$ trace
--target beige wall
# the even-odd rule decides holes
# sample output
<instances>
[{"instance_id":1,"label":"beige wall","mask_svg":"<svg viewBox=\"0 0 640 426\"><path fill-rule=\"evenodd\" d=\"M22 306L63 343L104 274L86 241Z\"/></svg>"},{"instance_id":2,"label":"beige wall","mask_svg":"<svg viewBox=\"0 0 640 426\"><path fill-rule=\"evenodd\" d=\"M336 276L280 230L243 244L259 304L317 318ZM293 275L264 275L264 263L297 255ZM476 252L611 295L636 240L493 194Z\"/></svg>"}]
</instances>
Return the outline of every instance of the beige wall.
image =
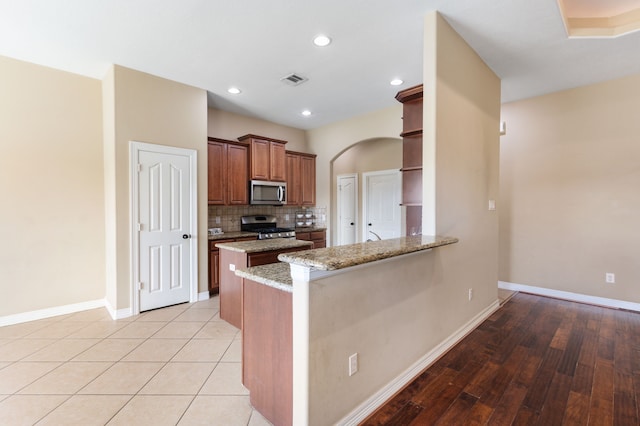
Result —
<instances>
[{"instance_id":1,"label":"beige wall","mask_svg":"<svg viewBox=\"0 0 640 426\"><path fill-rule=\"evenodd\" d=\"M431 252L417 253L340 271L339 274L300 285L308 287L309 339L309 425L351 424L339 421L417 363L424 365L435 358L434 353L442 349L437 346L457 330L442 324L443 311L449 308L440 302L441 286L437 279L442 273L442 258L453 246L434 248ZM359 354L358 373L348 377L348 358L355 353ZM294 323L305 322L295 316L297 312L294 308ZM299 390L294 388L294 393L301 394Z\"/></svg>"},{"instance_id":2,"label":"beige wall","mask_svg":"<svg viewBox=\"0 0 640 426\"><path fill-rule=\"evenodd\" d=\"M333 160L354 144L372 139L387 138L397 138L402 130L402 105L398 102L397 105L319 128L307 131L307 139L309 144L310 152L317 154L316 165L316 205L322 207L329 207L334 196L335 189L332 180L332 174ZM328 235L333 235L334 221L333 217L327 208L327 221Z\"/></svg>"},{"instance_id":3,"label":"beige wall","mask_svg":"<svg viewBox=\"0 0 640 426\"><path fill-rule=\"evenodd\" d=\"M404 372L418 364L426 366L452 337L457 338L497 307L498 220L497 211L487 211L488 200L498 196L500 81L444 19L434 12L425 16L425 56L424 160L427 168L424 181L426 199L424 220L427 224L425 232L458 237L458 243L411 256L401 257L362 267L306 285L294 279L294 300L300 303L300 309L294 309L294 334L300 331L299 324L305 324L304 300L309 303L309 424L326 424L338 421L369 400L381 387L397 383ZM381 135L392 128L392 122L401 125L399 109L393 109L310 132L312 145L326 158L332 159L354 141L366 139L359 134L374 131ZM347 377L347 359L353 353L359 353L360 369L356 375ZM473 300L468 300L468 288L475 290Z\"/></svg>"},{"instance_id":4,"label":"beige wall","mask_svg":"<svg viewBox=\"0 0 640 426\"><path fill-rule=\"evenodd\" d=\"M113 197L105 203L110 208L107 212L107 230L115 229L115 242L108 244L107 265L116 269L114 275L107 285L110 306L118 311L130 309L131 282L130 250L129 155L129 141L136 141L192 149L198 151L198 230L199 292L206 291L208 282L207 209L207 105L206 91L119 66L114 66L104 81L103 93L113 92L111 96L105 96L106 108L113 109L114 121L104 124L114 128L105 130L105 137L112 133L113 140L105 140L106 149L105 162L110 168L105 175L111 180L106 182L108 198Z\"/></svg>"},{"instance_id":5,"label":"beige wall","mask_svg":"<svg viewBox=\"0 0 640 426\"><path fill-rule=\"evenodd\" d=\"M356 234L356 241L362 241L362 222L361 218L362 212L362 173L385 170L398 169L402 168L402 139L381 138L369 140L354 145L345 151L334 160L332 170L332 185L331 216L338 220L337 207L337 176L343 174L358 174L358 216ZM333 226L332 241L337 242L337 232L338 226Z\"/></svg>"},{"instance_id":6,"label":"beige wall","mask_svg":"<svg viewBox=\"0 0 640 426\"><path fill-rule=\"evenodd\" d=\"M432 12L425 17L424 97L423 201L423 233L458 237L460 242L441 251L442 275L436 279L438 288L435 294L443 307L441 319L442 328L447 330L446 335L495 301L497 297L498 265L498 211L488 211L488 200L498 198L500 80L438 13ZM468 288L473 288L473 301L468 301Z\"/></svg>"},{"instance_id":7,"label":"beige wall","mask_svg":"<svg viewBox=\"0 0 640 426\"><path fill-rule=\"evenodd\" d=\"M640 262L637 255L640 251L640 149L638 138L640 131L640 74L629 77L503 105L501 118L507 122L507 134L501 137L500 248L500 279L504 281L639 303ZM616 284L605 284L605 275L608 271L616 274Z\"/></svg>"},{"instance_id":8,"label":"beige wall","mask_svg":"<svg viewBox=\"0 0 640 426\"><path fill-rule=\"evenodd\" d=\"M306 140L306 135L304 130L294 128L285 126L259 119L245 116L212 108L208 108L208 136L237 141L238 137L248 134L253 134L287 141L286 148L287 150L303 152L309 152Z\"/></svg>"},{"instance_id":9,"label":"beige wall","mask_svg":"<svg viewBox=\"0 0 640 426\"><path fill-rule=\"evenodd\" d=\"M0 236L3 242L0 252L0 317L41 309L103 299L105 294L103 173L102 152L101 95L100 81L0 56L0 193L2 197L0 212Z\"/></svg>"}]
</instances>

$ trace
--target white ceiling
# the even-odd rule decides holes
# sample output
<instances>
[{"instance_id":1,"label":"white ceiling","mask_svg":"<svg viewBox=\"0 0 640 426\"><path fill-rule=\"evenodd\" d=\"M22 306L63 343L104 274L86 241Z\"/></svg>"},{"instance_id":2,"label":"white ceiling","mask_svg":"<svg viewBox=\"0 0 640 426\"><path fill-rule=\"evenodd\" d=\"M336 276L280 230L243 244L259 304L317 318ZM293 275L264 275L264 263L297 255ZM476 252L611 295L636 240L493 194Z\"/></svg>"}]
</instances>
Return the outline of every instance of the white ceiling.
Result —
<instances>
[{"instance_id":1,"label":"white ceiling","mask_svg":"<svg viewBox=\"0 0 640 426\"><path fill-rule=\"evenodd\" d=\"M568 39L555 0L175 0L0 0L0 55L11 57L100 79L104 76L109 64L114 63L208 90L210 106L298 128L309 129L393 105L396 91L422 82L422 50L423 16L428 11L437 9L485 61L502 80L502 100L510 101L615 78L640 72L640 31L613 39ZM308 77L309 81L297 87L286 86L279 79L292 72ZM326 48L313 47L311 40L318 33L327 33L334 42ZM397 76L406 82L400 87L391 87L388 82ZM240 95L227 94L229 86L238 86L243 90ZM304 107L314 112L309 118L299 114Z\"/></svg>"}]
</instances>

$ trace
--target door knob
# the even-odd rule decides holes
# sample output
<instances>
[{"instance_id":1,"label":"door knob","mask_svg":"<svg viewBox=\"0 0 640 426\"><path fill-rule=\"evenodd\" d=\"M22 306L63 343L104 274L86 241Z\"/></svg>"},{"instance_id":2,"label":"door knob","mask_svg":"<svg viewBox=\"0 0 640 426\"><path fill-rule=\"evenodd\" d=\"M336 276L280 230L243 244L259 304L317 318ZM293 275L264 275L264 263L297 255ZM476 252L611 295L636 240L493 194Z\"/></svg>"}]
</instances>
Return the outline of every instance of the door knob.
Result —
<instances>
[{"instance_id":1,"label":"door knob","mask_svg":"<svg viewBox=\"0 0 640 426\"><path fill-rule=\"evenodd\" d=\"M372 226L372 223L368 223L368 226Z\"/></svg>"},{"instance_id":2,"label":"door knob","mask_svg":"<svg viewBox=\"0 0 640 426\"><path fill-rule=\"evenodd\" d=\"M353 226L354 224L354 222L351 222L350 225Z\"/></svg>"},{"instance_id":3,"label":"door knob","mask_svg":"<svg viewBox=\"0 0 640 426\"><path fill-rule=\"evenodd\" d=\"M190 237L190 235L188 234L183 234L182 237L184 239L189 239Z\"/></svg>"}]
</instances>

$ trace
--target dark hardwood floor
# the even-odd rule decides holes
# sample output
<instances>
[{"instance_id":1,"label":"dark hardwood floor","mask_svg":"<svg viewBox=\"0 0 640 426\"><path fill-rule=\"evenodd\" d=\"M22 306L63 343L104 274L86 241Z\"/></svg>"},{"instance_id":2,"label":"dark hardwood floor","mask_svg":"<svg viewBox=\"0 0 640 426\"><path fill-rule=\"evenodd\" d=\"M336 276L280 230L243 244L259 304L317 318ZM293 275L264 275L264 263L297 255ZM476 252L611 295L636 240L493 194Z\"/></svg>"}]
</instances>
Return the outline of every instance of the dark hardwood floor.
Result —
<instances>
[{"instance_id":1,"label":"dark hardwood floor","mask_svg":"<svg viewBox=\"0 0 640 426\"><path fill-rule=\"evenodd\" d=\"M640 425L640 313L618 310L519 293L363 423L367 425L595 425Z\"/></svg>"}]
</instances>

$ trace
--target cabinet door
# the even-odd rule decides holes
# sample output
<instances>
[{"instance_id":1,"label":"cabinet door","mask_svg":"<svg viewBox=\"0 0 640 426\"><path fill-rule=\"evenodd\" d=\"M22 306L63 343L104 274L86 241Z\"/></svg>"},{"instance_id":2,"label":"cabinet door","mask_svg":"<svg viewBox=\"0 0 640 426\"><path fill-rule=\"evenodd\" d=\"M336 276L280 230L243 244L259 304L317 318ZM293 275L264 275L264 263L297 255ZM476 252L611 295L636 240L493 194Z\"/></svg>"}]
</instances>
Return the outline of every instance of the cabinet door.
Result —
<instances>
[{"instance_id":1,"label":"cabinet door","mask_svg":"<svg viewBox=\"0 0 640 426\"><path fill-rule=\"evenodd\" d=\"M247 178L248 174L248 150L246 146L234 145L229 144L227 150L227 204L232 205L248 205L248 182Z\"/></svg>"},{"instance_id":2,"label":"cabinet door","mask_svg":"<svg viewBox=\"0 0 640 426\"><path fill-rule=\"evenodd\" d=\"M301 156L301 195L300 204L307 206L314 206L316 203L316 166L314 157Z\"/></svg>"},{"instance_id":3,"label":"cabinet door","mask_svg":"<svg viewBox=\"0 0 640 426\"><path fill-rule=\"evenodd\" d=\"M225 205L225 191L227 183L226 178L227 174L226 169L226 156L227 144L218 142L208 142L208 204Z\"/></svg>"},{"instance_id":4,"label":"cabinet door","mask_svg":"<svg viewBox=\"0 0 640 426\"><path fill-rule=\"evenodd\" d=\"M281 143L274 142L270 142L270 171L269 175L271 181L286 181L285 151L285 145Z\"/></svg>"},{"instance_id":5,"label":"cabinet door","mask_svg":"<svg viewBox=\"0 0 640 426\"><path fill-rule=\"evenodd\" d=\"M219 249L215 249L210 251L209 267L209 291L210 295L219 293L220 272L219 267Z\"/></svg>"},{"instance_id":6,"label":"cabinet door","mask_svg":"<svg viewBox=\"0 0 640 426\"><path fill-rule=\"evenodd\" d=\"M300 179L300 156L292 153L286 153L286 160L287 194L287 205L295 206L300 205L301 184Z\"/></svg>"},{"instance_id":7,"label":"cabinet door","mask_svg":"<svg viewBox=\"0 0 640 426\"><path fill-rule=\"evenodd\" d=\"M326 231L312 231L310 234L311 241L314 243L314 248L325 248L326 246Z\"/></svg>"},{"instance_id":8,"label":"cabinet door","mask_svg":"<svg viewBox=\"0 0 640 426\"><path fill-rule=\"evenodd\" d=\"M270 145L269 141L256 139L251 139L251 179L258 180L270 180Z\"/></svg>"}]
</instances>

